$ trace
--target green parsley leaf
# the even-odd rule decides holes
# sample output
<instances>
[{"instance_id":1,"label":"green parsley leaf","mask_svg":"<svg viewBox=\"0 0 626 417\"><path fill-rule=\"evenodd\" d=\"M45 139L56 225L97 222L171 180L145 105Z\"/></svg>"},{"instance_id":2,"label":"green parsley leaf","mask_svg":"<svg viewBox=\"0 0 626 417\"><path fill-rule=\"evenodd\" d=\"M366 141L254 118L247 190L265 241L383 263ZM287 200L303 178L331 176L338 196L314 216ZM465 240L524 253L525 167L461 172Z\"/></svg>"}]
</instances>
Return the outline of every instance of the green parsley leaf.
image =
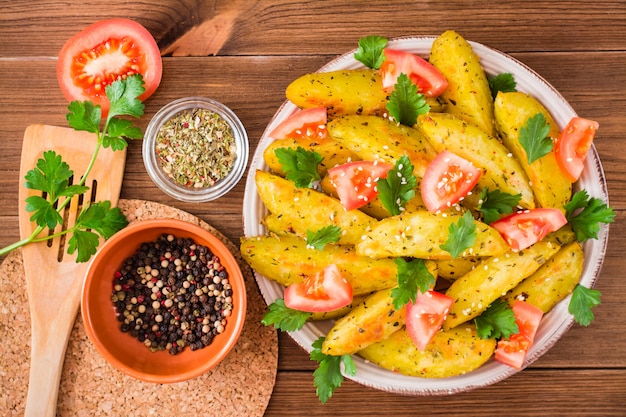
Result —
<instances>
[{"instance_id":1,"label":"green parsley leaf","mask_svg":"<svg viewBox=\"0 0 626 417\"><path fill-rule=\"evenodd\" d=\"M603 203L601 199L589 196L586 190L581 190L574 194L570 202L564 206L566 213L565 215L575 233L578 241L583 242L591 238L596 239L600 228L599 222L607 224L614 221L615 214L612 208Z\"/></svg>"},{"instance_id":2,"label":"green parsley leaf","mask_svg":"<svg viewBox=\"0 0 626 417\"><path fill-rule=\"evenodd\" d=\"M40 196L30 196L26 198L26 204L25 208L28 213L33 213L29 219L41 227L47 227L50 229L54 229L58 224L62 224L63 220L62 216L57 211L51 202Z\"/></svg>"},{"instance_id":3,"label":"green parsley leaf","mask_svg":"<svg viewBox=\"0 0 626 417\"><path fill-rule=\"evenodd\" d=\"M294 331L302 329L302 328L312 314L289 308L286 306L283 299L277 299L268 306L269 312L265 314L261 321L263 325L268 326L272 325L277 329L284 331Z\"/></svg>"},{"instance_id":4,"label":"green parsley leaf","mask_svg":"<svg viewBox=\"0 0 626 417\"><path fill-rule=\"evenodd\" d=\"M126 115L138 118L143 114L145 106L138 98L145 91L143 78L139 73L128 77L123 80L119 80L112 83L105 88L106 95L109 100L110 104L108 115L108 120L120 115Z\"/></svg>"},{"instance_id":5,"label":"green parsley leaf","mask_svg":"<svg viewBox=\"0 0 626 417\"><path fill-rule=\"evenodd\" d=\"M520 129L519 140L520 143L526 152L528 161L529 164L551 152L553 148L553 142L549 136L550 127L546 120L545 116L541 113L537 113L537 114L528 119L525 126Z\"/></svg>"},{"instance_id":6,"label":"green parsley leaf","mask_svg":"<svg viewBox=\"0 0 626 417\"><path fill-rule=\"evenodd\" d=\"M106 134L103 138L102 144L104 148L110 148L115 151L124 149L128 144L124 138L137 139L142 139L143 134L140 128L133 125L131 121L125 119L111 118L109 122Z\"/></svg>"},{"instance_id":7,"label":"green parsley leaf","mask_svg":"<svg viewBox=\"0 0 626 417\"><path fill-rule=\"evenodd\" d=\"M86 262L96 253L99 242L99 238L97 234L88 230L75 230L68 242L68 254L72 254L77 251L76 263Z\"/></svg>"},{"instance_id":8,"label":"green parsley leaf","mask_svg":"<svg viewBox=\"0 0 626 417\"><path fill-rule=\"evenodd\" d=\"M516 92L516 81L511 73L502 73L488 79L488 81L492 96L495 100L498 92Z\"/></svg>"},{"instance_id":9,"label":"green parsley leaf","mask_svg":"<svg viewBox=\"0 0 626 417\"><path fill-rule=\"evenodd\" d=\"M400 214L407 202L415 196L415 189L417 185L417 180L413 173L414 168L408 156L404 155L395 163L395 166L388 172L387 177L378 181L377 186L379 193L379 198L382 204L392 216Z\"/></svg>"},{"instance_id":10,"label":"green parsley leaf","mask_svg":"<svg viewBox=\"0 0 626 417\"><path fill-rule=\"evenodd\" d=\"M275 154L282 166L283 170L286 174L286 178L294 182L298 188L308 188L312 187L314 181L319 181L321 178L318 172L318 165L322 162L323 158L318 152L307 150L299 146L297 149L287 148L279 148L275 150Z\"/></svg>"},{"instance_id":11,"label":"green parsley leaf","mask_svg":"<svg viewBox=\"0 0 626 417\"><path fill-rule=\"evenodd\" d=\"M53 151L45 151L42 158L37 161L35 168L28 171L25 177L25 187L31 189L42 191L46 193L52 201L55 201L64 189L68 186L69 180L74 174L67 163L62 160L62 157Z\"/></svg>"},{"instance_id":12,"label":"green parsley leaf","mask_svg":"<svg viewBox=\"0 0 626 417\"><path fill-rule=\"evenodd\" d=\"M492 191L485 187L482 190L480 198L481 203L479 204L478 209L482 214L484 222L488 224L498 220L502 214L511 214L514 208L517 206L521 198L521 194L513 195L496 189Z\"/></svg>"},{"instance_id":13,"label":"green parsley leaf","mask_svg":"<svg viewBox=\"0 0 626 417\"><path fill-rule=\"evenodd\" d=\"M600 291L587 288L578 283L573 291L568 308L569 313L573 315L576 322L583 326L587 326L594 320L594 315L591 309L601 303L600 299L601 295Z\"/></svg>"},{"instance_id":14,"label":"green parsley leaf","mask_svg":"<svg viewBox=\"0 0 626 417\"><path fill-rule=\"evenodd\" d=\"M95 105L90 101L72 101L68 106L69 111L66 116L69 126L78 131L85 131L93 133L99 133L101 118L101 107Z\"/></svg>"},{"instance_id":15,"label":"green parsley leaf","mask_svg":"<svg viewBox=\"0 0 626 417\"><path fill-rule=\"evenodd\" d=\"M416 124L418 115L426 113L430 111L430 107L427 103L423 94L418 93L418 87L410 80L406 74L402 73L398 78L386 107L392 117L399 123L408 126L412 126Z\"/></svg>"},{"instance_id":16,"label":"green parsley leaf","mask_svg":"<svg viewBox=\"0 0 626 417\"><path fill-rule=\"evenodd\" d=\"M507 303L499 299L493 302L479 317L475 318L476 330L479 337L483 339L494 338L506 338L519 332L519 328L516 322L515 316L512 310Z\"/></svg>"},{"instance_id":17,"label":"green parsley leaf","mask_svg":"<svg viewBox=\"0 0 626 417\"><path fill-rule=\"evenodd\" d=\"M468 210L459 220L456 224L452 223L449 227L449 234L446 243L440 246L440 248L450 253L453 258L457 258L463 251L471 247L476 242L476 226L472 215Z\"/></svg>"},{"instance_id":18,"label":"green parsley leaf","mask_svg":"<svg viewBox=\"0 0 626 417\"><path fill-rule=\"evenodd\" d=\"M397 311L410 301L415 302L417 298L418 292L423 293L429 290L431 286L435 283L435 278L430 272L422 259L417 259L407 262L401 258L395 258L394 261L397 267L397 271L398 287L393 289L391 295L393 299L393 306Z\"/></svg>"},{"instance_id":19,"label":"green parsley leaf","mask_svg":"<svg viewBox=\"0 0 626 417\"><path fill-rule=\"evenodd\" d=\"M330 225L320 229L317 231L313 231L307 230L307 236L306 240L307 244L307 247L311 247L318 250L323 250L326 244L338 242L341 236L341 228L335 225Z\"/></svg>"},{"instance_id":20,"label":"green parsley leaf","mask_svg":"<svg viewBox=\"0 0 626 417\"><path fill-rule=\"evenodd\" d=\"M367 67L373 69L379 69L385 59L383 51L389 41L385 38L380 36L371 35L363 38L359 39L357 51L354 54L354 58L362 63Z\"/></svg>"},{"instance_id":21,"label":"green parsley leaf","mask_svg":"<svg viewBox=\"0 0 626 417\"><path fill-rule=\"evenodd\" d=\"M326 403L332 396L335 390L342 385L344 378L341 372L341 365L343 362L345 374L351 376L356 375L356 367L352 358L350 355L334 356L324 354L320 351L325 338L320 336L313 344L313 349L310 355L311 360L319 362L317 369L313 372L314 380L314 385L316 388L316 394L322 404Z\"/></svg>"}]
</instances>

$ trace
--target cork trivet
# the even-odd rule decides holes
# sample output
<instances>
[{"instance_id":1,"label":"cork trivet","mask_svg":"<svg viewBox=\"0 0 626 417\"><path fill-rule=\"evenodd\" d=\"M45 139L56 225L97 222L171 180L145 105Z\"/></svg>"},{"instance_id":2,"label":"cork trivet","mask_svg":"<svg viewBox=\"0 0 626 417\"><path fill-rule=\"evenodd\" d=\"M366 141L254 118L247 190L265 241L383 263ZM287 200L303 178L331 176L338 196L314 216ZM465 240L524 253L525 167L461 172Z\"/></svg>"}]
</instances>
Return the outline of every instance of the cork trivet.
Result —
<instances>
[{"instance_id":1,"label":"cork trivet","mask_svg":"<svg viewBox=\"0 0 626 417\"><path fill-rule=\"evenodd\" d=\"M176 218L200 225L214 234L228 246L239 262L246 282L248 302L246 322L239 340L227 358L211 371L197 378L180 383L159 385L136 380L118 371L102 358L87 337L79 314L76 320L67 348L59 392L57 416L225 416L263 416L275 383L278 358L277 331L260 323L266 307L257 287L251 270L242 259L236 246L213 227L188 213L156 203L136 200L120 200L118 205L131 223L154 218ZM0 416L22 416L28 387L30 342L30 320L21 252L17 250L8 255L0 267Z\"/></svg>"}]
</instances>

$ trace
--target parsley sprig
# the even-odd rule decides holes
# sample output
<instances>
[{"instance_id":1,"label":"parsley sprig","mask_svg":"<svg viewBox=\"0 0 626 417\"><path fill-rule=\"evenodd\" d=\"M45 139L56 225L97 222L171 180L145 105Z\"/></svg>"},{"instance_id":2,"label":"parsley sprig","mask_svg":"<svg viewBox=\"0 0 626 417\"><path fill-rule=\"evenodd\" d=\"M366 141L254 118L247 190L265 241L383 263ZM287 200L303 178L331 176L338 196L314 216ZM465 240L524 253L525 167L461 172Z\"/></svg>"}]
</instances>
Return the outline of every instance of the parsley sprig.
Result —
<instances>
[{"instance_id":1,"label":"parsley sprig","mask_svg":"<svg viewBox=\"0 0 626 417\"><path fill-rule=\"evenodd\" d=\"M318 152L307 150L299 146L297 149L287 148L279 148L275 150L275 154L282 166L282 168L286 175L286 178L294 182L297 187L302 188L311 188L314 182L321 179L318 170L318 165L322 162L323 158Z\"/></svg>"},{"instance_id":2,"label":"parsley sprig","mask_svg":"<svg viewBox=\"0 0 626 417\"><path fill-rule=\"evenodd\" d=\"M330 243L335 243L339 241L341 236L341 228L335 225L330 225L320 229L316 231L307 230L306 234L307 234L306 240L307 246L319 250L323 250L326 245Z\"/></svg>"},{"instance_id":3,"label":"parsley sprig","mask_svg":"<svg viewBox=\"0 0 626 417\"><path fill-rule=\"evenodd\" d=\"M283 299L277 299L268 306L269 310L264 316L261 321L263 325L268 326L272 325L278 330L290 332L300 330L304 326L311 315L310 313L292 309L286 306Z\"/></svg>"},{"instance_id":4,"label":"parsley sprig","mask_svg":"<svg viewBox=\"0 0 626 417\"><path fill-rule=\"evenodd\" d=\"M420 114L424 114L430 112L430 107L427 103L423 94L419 93L416 84L413 83L406 74L401 73L398 78L386 107L392 117L399 123L408 126L412 126L416 124L417 118Z\"/></svg>"},{"instance_id":5,"label":"parsley sprig","mask_svg":"<svg viewBox=\"0 0 626 417\"><path fill-rule=\"evenodd\" d=\"M395 163L395 166L388 172L387 177L378 181L377 186L379 193L379 198L382 204L392 216L400 214L404 209L405 204L415 196L415 189L417 184L417 180L413 173L414 168L408 156L404 155Z\"/></svg>"},{"instance_id":6,"label":"parsley sprig","mask_svg":"<svg viewBox=\"0 0 626 417\"><path fill-rule=\"evenodd\" d=\"M138 98L144 91L142 75L134 75L122 80L118 80L106 87L105 91L111 105L107 116L103 122L101 107L89 101L74 101L69 104L67 118L69 126L76 130L94 133L97 139L96 148L85 171L81 177L76 176L67 163L53 150L45 151L36 164L25 176L25 186L30 189L41 191L44 196L34 195L26 198L26 209L37 226L31 235L0 250L0 257L15 249L31 243L44 241L63 235L70 235L67 251L69 255L77 252L76 262L87 262L96 251L99 243L99 235L106 240L129 223L118 208L112 208L109 201L90 203L84 202L73 226L59 232L40 236L46 228L53 230L65 221L61 214L73 197L83 194L90 188L85 185L86 179L94 166L101 148L110 148L115 151L124 149L127 145L126 139L137 139L143 136L141 130L129 121L117 116L130 116L138 118L143 115L144 105ZM70 178L81 178L76 184L70 184Z\"/></svg>"},{"instance_id":7,"label":"parsley sprig","mask_svg":"<svg viewBox=\"0 0 626 417\"><path fill-rule=\"evenodd\" d=\"M528 119L525 125L520 129L519 140L520 143L526 152L527 158L529 164L551 152L554 144L551 138L549 137L550 127L546 120L545 116L541 113L538 113Z\"/></svg>"},{"instance_id":8,"label":"parsley sprig","mask_svg":"<svg viewBox=\"0 0 626 417\"><path fill-rule=\"evenodd\" d=\"M459 222L450 224L448 237L446 241L443 245L439 245L442 249L450 253L452 257L456 259L464 251L474 245L476 238L476 226L472 213L468 211L457 221Z\"/></svg>"},{"instance_id":9,"label":"parsley sprig","mask_svg":"<svg viewBox=\"0 0 626 417\"><path fill-rule=\"evenodd\" d=\"M503 215L512 213L514 209L518 204L521 198L521 194L517 194L515 195L504 192L497 189L491 190L485 187L481 193L480 199L481 203L479 204L478 209L482 214L485 223L490 224L498 220Z\"/></svg>"},{"instance_id":10,"label":"parsley sprig","mask_svg":"<svg viewBox=\"0 0 626 417\"><path fill-rule=\"evenodd\" d=\"M583 242L591 238L595 239L600 229L599 223L603 223L607 224L614 221L615 215L613 208L609 207L598 198L590 197L586 190L581 190L574 194L570 202L564 206L566 213L566 218L571 225L576 235L577 240Z\"/></svg>"},{"instance_id":11,"label":"parsley sprig","mask_svg":"<svg viewBox=\"0 0 626 417\"><path fill-rule=\"evenodd\" d=\"M322 353L321 349L325 338L320 336L313 344L313 349L310 355L311 360L318 361L318 368L313 372L314 380L314 385L316 388L316 393L321 403L326 403L332 396L335 390L340 387L343 382L344 377L341 371L341 364L344 364L344 374L351 376L356 375L356 367L352 358L350 355L333 356Z\"/></svg>"},{"instance_id":12,"label":"parsley sprig","mask_svg":"<svg viewBox=\"0 0 626 417\"><path fill-rule=\"evenodd\" d=\"M480 316L474 319L476 326L477 335L482 339L495 338L502 338L506 339L510 336L519 332L519 328L516 322L515 316L512 310L507 303L500 299L498 299L491 304Z\"/></svg>"},{"instance_id":13,"label":"parsley sprig","mask_svg":"<svg viewBox=\"0 0 626 417\"><path fill-rule=\"evenodd\" d=\"M488 82L491 92L493 99L497 96L498 92L515 92L517 87L515 79L511 73L502 73L492 77L488 78Z\"/></svg>"},{"instance_id":14,"label":"parsley sprig","mask_svg":"<svg viewBox=\"0 0 626 417\"><path fill-rule=\"evenodd\" d=\"M397 311L410 301L415 302L417 298L418 292L423 293L429 290L431 286L435 283L435 278L430 272L422 259L414 259L408 262L401 258L395 258L394 261L397 267L397 273L398 287L394 288L391 293L393 300L393 306Z\"/></svg>"},{"instance_id":15,"label":"parsley sprig","mask_svg":"<svg viewBox=\"0 0 626 417\"><path fill-rule=\"evenodd\" d=\"M582 286L581 284L577 284L574 289L568 307L569 313L573 315L576 322L583 326L587 326L594 320L594 315L591 309L601 303L600 299L601 295L600 291Z\"/></svg>"},{"instance_id":16,"label":"parsley sprig","mask_svg":"<svg viewBox=\"0 0 626 417\"><path fill-rule=\"evenodd\" d=\"M388 39L380 36L372 35L359 39L358 48L354 55L354 58L362 63L367 67L373 69L379 69L385 58L383 52L388 43Z\"/></svg>"}]
</instances>

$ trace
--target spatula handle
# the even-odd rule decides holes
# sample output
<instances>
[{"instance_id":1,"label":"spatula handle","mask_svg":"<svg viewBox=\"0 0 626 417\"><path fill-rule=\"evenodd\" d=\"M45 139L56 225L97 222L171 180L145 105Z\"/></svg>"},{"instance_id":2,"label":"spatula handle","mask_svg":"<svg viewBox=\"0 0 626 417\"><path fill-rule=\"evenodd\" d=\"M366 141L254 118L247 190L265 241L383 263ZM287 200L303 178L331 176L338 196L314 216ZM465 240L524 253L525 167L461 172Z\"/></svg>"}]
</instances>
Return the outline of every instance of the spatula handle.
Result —
<instances>
[{"instance_id":1,"label":"spatula handle","mask_svg":"<svg viewBox=\"0 0 626 417\"><path fill-rule=\"evenodd\" d=\"M42 324L40 318L32 317L32 333L31 356L29 383L25 412L25 417L52 417L56 416L58 394L64 359L68 340L73 327L77 311L76 307L73 314L69 311L61 312L59 317L50 318Z\"/></svg>"}]
</instances>

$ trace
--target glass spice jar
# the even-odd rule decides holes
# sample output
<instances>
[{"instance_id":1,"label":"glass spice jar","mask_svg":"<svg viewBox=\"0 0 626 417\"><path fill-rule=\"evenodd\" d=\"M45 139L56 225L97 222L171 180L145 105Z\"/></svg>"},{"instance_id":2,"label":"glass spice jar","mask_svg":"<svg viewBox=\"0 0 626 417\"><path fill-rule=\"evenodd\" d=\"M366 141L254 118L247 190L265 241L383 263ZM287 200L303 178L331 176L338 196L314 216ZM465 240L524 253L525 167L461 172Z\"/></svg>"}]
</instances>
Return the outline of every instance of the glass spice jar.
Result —
<instances>
[{"instance_id":1,"label":"glass spice jar","mask_svg":"<svg viewBox=\"0 0 626 417\"><path fill-rule=\"evenodd\" d=\"M151 120L146 130L142 149L144 164L149 175L157 187L170 196L181 201L192 202L202 202L214 200L222 196L233 188L241 178L246 168L249 149L247 134L240 120L228 107L212 99L199 97L190 97L176 100L168 104L158 111Z\"/></svg>"}]
</instances>

